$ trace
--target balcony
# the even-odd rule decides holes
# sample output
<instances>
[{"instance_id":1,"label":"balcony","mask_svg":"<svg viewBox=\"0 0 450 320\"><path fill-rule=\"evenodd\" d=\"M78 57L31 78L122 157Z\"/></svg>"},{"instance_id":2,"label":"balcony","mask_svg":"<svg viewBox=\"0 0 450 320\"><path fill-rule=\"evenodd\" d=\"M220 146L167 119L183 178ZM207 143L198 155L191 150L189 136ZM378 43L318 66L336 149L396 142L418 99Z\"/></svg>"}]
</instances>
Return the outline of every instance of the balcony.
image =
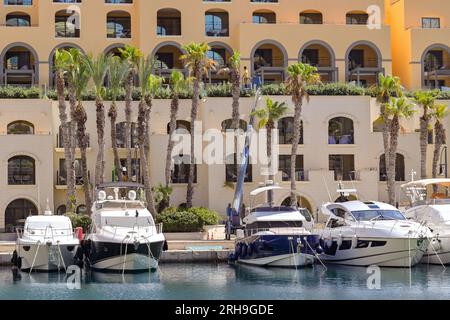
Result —
<instances>
[{"instance_id":1,"label":"balcony","mask_svg":"<svg viewBox=\"0 0 450 320\"><path fill-rule=\"evenodd\" d=\"M63 170L57 170L56 175L56 182L55 186L59 189L67 188L67 175L65 169ZM76 186L82 186L83 184L83 178L81 173L77 171L76 176ZM89 170L88 173L89 181L91 181L90 172Z\"/></svg>"}]
</instances>

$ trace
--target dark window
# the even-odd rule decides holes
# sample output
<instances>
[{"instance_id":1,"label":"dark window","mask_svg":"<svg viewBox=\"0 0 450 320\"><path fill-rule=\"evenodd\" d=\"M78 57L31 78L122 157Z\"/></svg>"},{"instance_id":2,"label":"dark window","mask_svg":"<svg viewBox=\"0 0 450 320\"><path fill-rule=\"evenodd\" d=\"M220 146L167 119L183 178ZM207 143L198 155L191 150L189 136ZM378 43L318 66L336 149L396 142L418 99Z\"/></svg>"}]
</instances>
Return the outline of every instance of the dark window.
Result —
<instances>
[{"instance_id":1,"label":"dark window","mask_svg":"<svg viewBox=\"0 0 450 320\"><path fill-rule=\"evenodd\" d=\"M56 214L58 215L63 215L67 212L66 205L61 205L57 207Z\"/></svg>"},{"instance_id":2,"label":"dark window","mask_svg":"<svg viewBox=\"0 0 450 320\"><path fill-rule=\"evenodd\" d=\"M278 121L279 139L279 144L292 144L294 131L294 122L293 124L294 118L292 117L285 117ZM300 132L299 144L303 144L303 121L301 121Z\"/></svg>"},{"instance_id":3,"label":"dark window","mask_svg":"<svg viewBox=\"0 0 450 320\"><path fill-rule=\"evenodd\" d=\"M320 244L323 249L325 254L334 256L336 253L338 247L336 241L332 241L332 242L330 246L327 245L327 241L325 241L322 239L320 239Z\"/></svg>"},{"instance_id":4,"label":"dark window","mask_svg":"<svg viewBox=\"0 0 450 320\"><path fill-rule=\"evenodd\" d=\"M76 213L80 215L85 214L87 210L87 209L86 205L82 204L78 206L76 210Z\"/></svg>"},{"instance_id":5,"label":"dark window","mask_svg":"<svg viewBox=\"0 0 450 320\"><path fill-rule=\"evenodd\" d=\"M16 121L9 124L8 123L7 130L7 134L10 135L33 135L34 133L34 128L33 124L26 121Z\"/></svg>"},{"instance_id":6,"label":"dark window","mask_svg":"<svg viewBox=\"0 0 450 320\"><path fill-rule=\"evenodd\" d=\"M440 28L440 18L430 17L426 17L422 18L422 28Z\"/></svg>"},{"instance_id":7,"label":"dark window","mask_svg":"<svg viewBox=\"0 0 450 320\"><path fill-rule=\"evenodd\" d=\"M105 3L112 4L129 4L133 3L133 0L105 0Z\"/></svg>"},{"instance_id":8,"label":"dark window","mask_svg":"<svg viewBox=\"0 0 450 320\"><path fill-rule=\"evenodd\" d=\"M444 55L442 50L431 50L426 54L425 61L425 71L434 71L442 68L444 64Z\"/></svg>"},{"instance_id":9,"label":"dark window","mask_svg":"<svg viewBox=\"0 0 450 320\"><path fill-rule=\"evenodd\" d=\"M189 155L185 156L181 155L173 158L174 163L172 171L171 176L172 183L176 184L177 183L188 183L189 175L190 161L190 157ZM197 183L197 167L195 164L194 171L194 183Z\"/></svg>"},{"instance_id":10,"label":"dark window","mask_svg":"<svg viewBox=\"0 0 450 320\"><path fill-rule=\"evenodd\" d=\"M26 156L17 156L8 160L8 185L35 185L35 161L33 158Z\"/></svg>"},{"instance_id":11,"label":"dark window","mask_svg":"<svg viewBox=\"0 0 450 320\"><path fill-rule=\"evenodd\" d=\"M240 168L240 164L238 168L238 166L237 162L236 155L232 155L227 158L227 161L228 159L226 166L226 182L237 182L237 172ZM246 170L244 181L245 182L252 182L252 165L248 163ZM230 162L232 163L227 163Z\"/></svg>"},{"instance_id":12,"label":"dark window","mask_svg":"<svg viewBox=\"0 0 450 320\"><path fill-rule=\"evenodd\" d=\"M224 132L228 130L233 130L233 128L232 124L233 120L232 119L229 119L222 121L221 125L222 129L222 132ZM245 131L247 131L247 122L244 120L240 119L239 122L239 129Z\"/></svg>"},{"instance_id":13,"label":"dark window","mask_svg":"<svg viewBox=\"0 0 450 320\"><path fill-rule=\"evenodd\" d=\"M355 25L353 24L360 25L366 25L368 21L369 16L365 13L356 13L354 14L347 14L346 19L348 25Z\"/></svg>"},{"instance_id":14,"label":"dark window","mask_svg":"<svg viewBox=\"0 0 450 320\"><path fill-rule=\"evenodd\" d=\"M329 120L328 135L328 144L354 144L354 131L353 122L351 119L343 117L337 117Z\"/></svg>"},{"instance_id":15,"label":"dark window","mask_svg":"<svg viewBox=\"0 0 450 320\"><path fill-rule=\"evenodd\" d=\"M7 207L5 211L5 232L15 232L15 228L23 228L26 218L32 215L37 215L38 211L36 207L33 203L28 200L24 199L18 199L11 202Z\"/></svg>"},{"instance_id":16,"label":"dark window","mask_svg":"<svg viewBox=\"0 0 450 320\"><path fill-rule=\"evenodd\" d=\"M369 245L370 241L364 240L358 240L357 243L356 248L367 248Z\"/></svg>"},{"instance_id":17,"label":"dark window","mask_svg":"<svg viewBox=\"0 0 450 320\"><path fill-rule=\"evenodd\" d=\"M54 3L80 3L83 1L81 0L53 0Z\"/></svg>"},{"instance_id":18,"label":"dark window","mask_svg":"<svg viewBox=\"0 0 450 320\"><path fill-rule=\"evenodd\" d=\"M385 246L387 242L385 241L372 241L371 243L371 247L378 247Z\"/></svg>"},{"instance_id":19,"label":"dark window","mask_svg":"<svg viewBox=\"0 0 450 320\"><path fill-rule=\"evenodd\" d=\"M125 148L126 146L126 135L125 137L126 122L121 122L116 124L116 139L117 147L120 148ZM131 148L135 148L138 144L138 142L137 123L132 122L131 125Z\"/></svg>"},{"instance_id":20,"label":"dark window","mask_svg":"<svg viewBox=\"0 0 450 320\"><path fill-rule=\"evenodd\" d=\"M302 54L302 62L305 63L315 66L317 66L319 63L319 50L317 49L304 49L303 53Z\"/></svg>"},{"instance_id":21,"label":"dark window","mask_svg":"<svg viewBox=\"0 0 450 320\"><path fill-rule=\"evenodd\" d=\"M80 37L80 30L81 29L77 28L76 21L78 17L73 18L72 14L68 13L64 10L57 12L55 16L55 37L64 37L62 38L72 37L76 38Z\"/></svg>"},{"instance_id":22,"label":"dark window","mask_svg":"<svg viewBox=\"0 0 450 320\"><path fill-rule=\"evenodd\" d=\"M321 13L301 13L300 16L300 23L303 24L323 24L323 17Z\"/></svg>"},{"instance_id":23,"label":"dark window","mask_svg":"<svg viewBox=\"0 0 450 320\"><path fill-rule=\"evenodd\" d=\"M156 68L161 69L173 69L174 67L174 54L170 52L165 52L163 53L157 53L156 56Z\"/></svg>"},{"instance_id":24,"label":"dark window","mask_svg":"<svg viewBox=\"0 0 450 320\"><path fill-rule=\"evenodd\" d=\"M190 132L190 122L182 120L177 120L176 123L176 128L175 133L180 134L189 134ZM168 123L167 126L167 132L169 135L170 131L170 123Z\"/></svg>"},{"instance_id":25,"label":"dark window","mask_svg":"<svg viewBox=\"0 0 450 320\"><path fill-rule=\"evenodd\" d=\"M9 70L30 70L32 69L31 62L31 56L30 52L26 51L15 51L11 50L6 53L5 58L5 68Z\"/></svg>"},{"instance_id":26,"label":"dark window","mask_svg":"<svg viewBox=\"0 0 450 320\"><path fill-rule=\"evenodd\" d=\"M352 49L350 53L349 54L349 69L351 70L358 67L364 67L364 50L360 49Z\"/></svg>"},{"instance_id":27,"label":"dark window","mask_svg":"<svg viewBox=\"0 0 450 320\"><path fill-rule=\"evenodd\" d=\"M32 5L32 0L4 0L3 4L4 3L6 5Z\"/></svg>"},{"instance_id":28,"label":"dark window","mask_svg":"<svg viewBox=\"0 0 450 320\"><path fill-rule=\"evenodd\" d=\"M67 175L66 164L65 159L59 159L59 167L57 185L63 186L67 185ZM81 159L75 159L74 163L75 173L75 181L76 185L83 185L83 176L82 172Z\"/></svg>"},{"instance_id":29,"label":"dark window","mask_svg":"<svg viewBox=\"0 0 450 320\"><path fill-rule=\"evenodd\" d=\"M271 12L257 12L253 13L253 23L258 24L275 24L276 22L276 14Z\"/></svg>"},{"instance_id":30,"label":"dark window","mask_svg":"<svg viewBox=\"0 0 450 320\"><path fill-rule=\"evenodd\" d=\"M215 36L224 37L229 36L229 17L227 12L207 12L205 15L205 32L207 36Z\"/></svg>"},{"instance_id":31,"label":"dark window","mask_svg":"<svg viewBox=\"0 0 450 320\"><path fill-rule=\"evenodd\" d=\"M251 0L252 3L278 3L278 0Z\"/></svg>"},{"instance_id":32,"label":"dark window","mask_svg":"<svg viewBox=\"0 0 450 320\"><path fill-rule=\"evenodd\" d=\"M396 168L395 181L405 181L405 161L404 156L398 153L397 152L396 161ZM386 167L385 154L380 155L379 168L379 177L380 181L387 181L387 172Z\"/></svg>"},{"instance_id":33,"label":"dark window","mask_svg":"<svg viewBox=\"0 0 450 320\"><path fill-rule=\"evenodd\" d=\"M279 158L279 169L282 173L282 181L290 181L291 175L290 173L291 157L290 155L280 155ZM295 171L295 175L296 181L305 181L306 179L304 168L304 160L303 155L297 155L296 158Z\"/></svg>"},{"instance_id":34,"label":"dark window","mask_svg":"<svg viewBox=\"0 0 450 320\"><path fill-rule=\"evenodd\" d=\"M356 180L356 174L354 164L354 155L329 155L329 170L334 172L334 177L336 181L345 181Z\"/></svg>"},{"instance_id":35,"label":"dark window","mask_svg":"<svg viewBox=\"0 0 450 320\"><path fill-rule=\"evenodd\" d=\"M273 54L272 49L258 49L255 51L254 58L254 69L256 70L261 67L272 67L273 65Z\"/></svg>"},{"instance_id":36,"label":"dark window","mask_svg":"<svg viewBox=\"0 0 450 320\"><path fill-rule=\"evenodd\" d=\"M6 17L6 26L23 27L30 26L31 24L30 16L25 14L8 14Z\"/></svg>"},{"instance_id":37,"label":"dark window","mask_svg":"<svg viewBox=\"0 0 450 320\"><path fill-rule=\"evenodd\" d=\"M110 38L131 38L131 18L128 16L124 14L119 16L109 14L107 18L107 37Z\"/></svg>"},{"instance_id":38,"label":"dark window","mask_svg":"<svg viewBox=\"0 0 450 320\"><path fill-rule=\"evenodd\" d=\"M223 48L211 48L211 50L209 50L207 54L208 58L216 62L216 64L218 67L222 67L226 65L226 50Z\"/></svg>"},{"instance_id":39,"label":"dark window","mask_svg":"<svg viewBox=\"0 0 450 320\"><path fill-rule=\"evenodd\" d=\"M352 241L350 240L343 240L339 248L339 250L346 250L350 249L352 245Z\"/></svg>"},{"instance_id":40,"label":"dark window","mask_svg":"<svg viewBox=\"0 0 450 320\"><path fill-rule=\"evenodd\" d=\"M181 14L178 10L174 9L165 9L158 11L157 18L157 35L164 36L174 36L181 35Z\"/></svg>"},{"instance_id":41,"label":"dark window","mask_svg":"<svg viewBox=\"0 0 450 320\"><path fill-rule=\"evenodd\" d=\"M125 181L139 182L142 181L140 173L141 172L140 165L140 159L137 158L137 155L135 155L135 158L132 158L131 165L131 180L127 171L127 159L120 159L120 162L121 168L114 168L113 172L112 181L118 181L118 177L117 172L118 169L122 171L123 179Z\"/></svg>"},{"instance_id":42,"label":"dark window","mask_svg":"<svg viewBox=\"0 0 450 320\"><path fill-rule=\"evenodd\" d=\"M59 129L59 131L57 145L58 148L64 148L64 142L62 126L60 126ZM87 138L87 147L91 146L90 145L90 138L89 133L86 134ZM77 138L75 137L75 145L78 149L79 145L79 142ZM69 124L70 126L70 121ZM76 128L75 129L76 131Z\"/></svg>"}]
</instances>

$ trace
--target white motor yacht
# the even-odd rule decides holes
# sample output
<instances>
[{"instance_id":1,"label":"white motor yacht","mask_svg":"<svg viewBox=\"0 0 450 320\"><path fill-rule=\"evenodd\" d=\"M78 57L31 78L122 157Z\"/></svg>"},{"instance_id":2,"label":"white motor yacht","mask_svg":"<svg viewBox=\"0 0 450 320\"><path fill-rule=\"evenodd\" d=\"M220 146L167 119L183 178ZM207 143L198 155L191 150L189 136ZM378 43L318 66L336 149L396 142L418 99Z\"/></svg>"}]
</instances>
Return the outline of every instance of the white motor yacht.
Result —
<instances>
[{"instance_id":1,"label":"white motor yacht","mask_svg":"<svg viewBox=\"0 0 450 320\"><path fill-rule=\"evenodd\" d=\"M84 249L88 264L92 269L100 271L115 271L126 272L153 271L157 269L159 259L165 243L165 238L162 232L162 225L156 225L152 216L143 201L137 198L142 194L144 186L136 183L121 182L100 185L98 188L97 199L93 205L92 216L92 230L88 236Z\"/></svg>"},{"instance_id":2,"label":"white motor yacht","mask_svg":"<svg viewBox=\"0 0 450 320\"><path fill-rule=\"evenodd\" d=\"M16 243L16 254L20 261L21 270L32 271L54 271L64 269L75 263L75 256L80 242L76 237L73 231L71 221L68 217L62 216L55 216L48 208L43 215L29 216L25 222L24 229L18 232L18 237Z\"/></svg>"},{"instance_id":3,"label":"white motor yacht","mask_svg":"<svg viewBox=\"0 0 450 320\"><path fill-rule=\"evenodd\" d=\"M230 261L250 265L269 267L289 267L293 268L306 266L314 264L317 253L315 251L319 244L319 235L311 233L314 223L312 216L306 208L301 208L285 206L276 206L269 204L265 204L250 209L244 220L244 230L238 230L235 248L235 252L230 257ZM267 186L255 190L250 193L251 196L255 196L276 190L283 189L277 186Z\"/></svg>"},{"instance_id":4,"label":"white motor yacht","mask_svg":"<svg viewBox=\"0 0 450 320\"><path fill-rule=\"evenodd\" d=\"M391 205L375 201L368 202L356 201L328 203L321 206L321 212L329 218L321 235L321 245L323 252L319 257L326 263L360 266L376 265L390 267L411 267L418 263L422 258L430 241L432 235L429 229L422 224L416 222L408 221L398 209ZM345 190L338 190L341 194L340 200L344 198Z\"/></svg>"},{"instance_id":5,"label":"white motor yacht","mask_svg":"<svg viewBox=\"0 0 450 320\"><path fill-rule=\"evenodd\" d=\"M422 259L421 263L440 264L450 264L450 199L449 195L450 179L425 179L423 180L413 181L403 185L402 187L410 199L410 206L405 210L405 215L408 219L412 219L417 222L424 223L432 230L433 237L425 254Z\"/></svg>"}]
</instances>

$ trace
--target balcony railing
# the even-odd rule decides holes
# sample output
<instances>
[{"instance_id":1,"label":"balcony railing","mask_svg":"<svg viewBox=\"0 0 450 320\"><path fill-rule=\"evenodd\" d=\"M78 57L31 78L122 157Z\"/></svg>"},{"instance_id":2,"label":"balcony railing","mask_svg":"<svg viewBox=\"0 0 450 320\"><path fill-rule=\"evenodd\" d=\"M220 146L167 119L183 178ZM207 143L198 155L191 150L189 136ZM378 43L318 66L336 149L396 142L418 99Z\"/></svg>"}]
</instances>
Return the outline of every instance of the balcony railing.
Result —
<instances>
[{"instance_id":1,"label":"balcony railing","mask_svg":"<svg viewBox=\"0 0 450 320\"><path fill-rule=\"evenodd\" d=\"M65 169L64 171L57 170L56 179L56 185L59 186L67 186L67 174L65 173ZM81 174L77 174L75 178L76 178L76 185L79 186L83 185L83 178ZM90 175L90 171L88 171L88 177L89 181L91 180Z\"/></svg>"},{"instance_id":2,"label":"balcony railing","mask_svg":"<svg viewBox=\"0 0 450 320\"><path fill-rule=\"evenodd\" d=\"M57 134L56 137L56 147L59 148L64 148L64 144L63 137L59 134ZM86 134L87 138L87 146L89 149L90 145L90 135L88 134ZM79 139L75 138L76 144L76 148L79 148L79 145L78 140Z\"/></svg>"},{"instance_id":3,"label":"balcony railing","mask_svg":"<svg viewBox=\"0 0 450 320\"><path fill-rule=\"evenodd\" d=\"M298 181L309 181L309 171L301 170L299 170L295 172L295 180ZM282 170L282 181L290 181L290 168L285 169L287 170Z\"/></svg>"},{"instance_id":4,"label":"balcony railing","mask_svg":"<svg viewBox=\"0 0 450 320\"><path fill-rule=\"evenodd\" d=\"M338 170L334 170L334 177L335 181L359 181L360 179L360 173L361 172L352 170L353 171Z\"/></svg>"}]
</instances>

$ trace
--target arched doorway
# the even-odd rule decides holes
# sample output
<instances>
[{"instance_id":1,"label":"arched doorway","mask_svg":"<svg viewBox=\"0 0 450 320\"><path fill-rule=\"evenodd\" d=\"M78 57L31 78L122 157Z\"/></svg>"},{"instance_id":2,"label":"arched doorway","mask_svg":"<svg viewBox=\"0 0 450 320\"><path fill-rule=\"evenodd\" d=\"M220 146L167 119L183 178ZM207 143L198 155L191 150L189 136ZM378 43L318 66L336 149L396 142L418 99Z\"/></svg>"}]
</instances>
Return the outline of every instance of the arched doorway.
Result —
<instances>
[{"instance_id":1,"label":"arched doorway","mask_svg":"<svg viewBox=\"0 0 450 320\"><path fill-rule=\"evenodd\" d=\"M26 199L17 199L11 202L10 202L5 211L5 232L15 232L16 228L23 228L26 218L31 215L37 215L38 211L37 207L30 201Z\"/></svg>"},{"instance_id":2,"label":"arched doorway","mask_svg":"<svg viewBox=\"0 0 450 320\"><path fill-rule=\"evenodd\" d=\"M324 42L319 40L314 40L305 44L300 50L299 55L299 59L302 63L306 63L316 67L321 77L321 82L332 82L337 81L338 77L337 73L337 69L335 63L335 54L331 46Z\"/></svg>"},{"instance_id":3,"label":"arched doorway","mask_svg":"<svg viewBox=\"0 0 450 320\"><path fill-rule=\"evenodd\" d=\"M299 208L303 208L308 209L309 212L312 213L312 206L308 199L307 199L303 196L298 195L297 198L297 205ZM290 206L290 197L286 197L281 204L283 206Z\"/></svg>"},{"instance_id":4,"label":"arched doorway","mask_svg":"<svg viewBox=\"0 0 450 320\"><path fill-rule=\"evenodd\" d=\"M285 72L287 65L288 57L286 49L279 43L273 40L263 40L255 45L251 53L252 75L259 77L258 83L262 84L279 83L283 82L285 79Z\"/></svg>"},{"instance_id":5,"label":"arched doorway","mask_svg":"<svg viewBox=\"0 0 450 320\"><path fill-rule=\"evenodd\" d=\"M367 87L378 84L378 77L380 73L384 74L384 69L382 65L382 59L381 52L377 46L370 42L366 41L362 41L354 43L350 46L346 53L346 82L353 82L357 85Z\"/></svg>"},{"instance_id":6,"label":"arched doorway","mask_svg":"<svg viewBox=\"0 0 450 320\"><path fill-rule=\"evenodd\" d=\"M24 86L27 87L32 86L38 83L39 75L39 60L36 51L30 46L24 43L15 43L8 46L3 50L2 54L1 83L8 85Z\"/></svg>"},{"instance_id":7,"label":"arched doorway","mask_svg":"<svg viewBox=\"0 0 450 320\"><path fill-rule=\"evenodd\" d=\"M152 56L155 60L155 74L156 74L165 78L168 80L173 70L177 70L181 72L186 76L187 75L187 71L184 66L183 61L180 59L184 52L182 48L178 43L174 42L165 42L158 45L153 51Z\"/></svg>"},{"instance_id":8,"label":"arched doorway","mask_svg":"<svg viewBox=\"0 0 450 320\"><path fill-rule=\"evenodd\" d=\"M421 59L422 67L422 87L430 89L440 89L443 87L450 87L450 49L447 45L439 44L434 44L426 49L423 54Z\"/></svg>"}]
</instances>

